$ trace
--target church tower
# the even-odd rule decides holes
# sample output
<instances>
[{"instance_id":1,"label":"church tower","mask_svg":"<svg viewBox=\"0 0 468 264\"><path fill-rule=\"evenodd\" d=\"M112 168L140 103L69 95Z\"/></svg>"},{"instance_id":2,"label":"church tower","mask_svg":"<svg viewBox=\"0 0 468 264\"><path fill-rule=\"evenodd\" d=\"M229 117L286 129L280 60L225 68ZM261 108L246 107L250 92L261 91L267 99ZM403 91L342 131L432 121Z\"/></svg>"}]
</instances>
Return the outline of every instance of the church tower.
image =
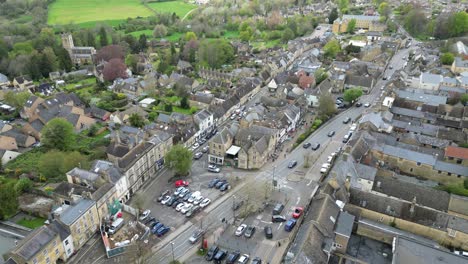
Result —
<instances>
[{"instance_id":1,"label":"church tower","mask_svg":"<svg viewBox=\"0 0 468 264\"><path fill-rule=\"evenodd\" d=\"M72 50L72 48L74 48L73 38L71 34L69 33L65 33L61 35L62 43L63 47L71 54Z\"/></svg>"}]
</instances>

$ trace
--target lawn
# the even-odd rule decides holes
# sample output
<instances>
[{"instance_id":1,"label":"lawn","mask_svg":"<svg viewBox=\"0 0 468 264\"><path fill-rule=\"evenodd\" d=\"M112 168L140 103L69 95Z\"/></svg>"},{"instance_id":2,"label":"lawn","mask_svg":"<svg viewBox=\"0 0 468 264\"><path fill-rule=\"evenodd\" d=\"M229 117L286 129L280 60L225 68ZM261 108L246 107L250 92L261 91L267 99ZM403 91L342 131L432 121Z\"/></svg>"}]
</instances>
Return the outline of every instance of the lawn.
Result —
<instances>
[{"instance_id":1,"label":"lawn","mask_svg":"<svg viewBox=\"0 0 468 264\"><path fill-rule=\"evenodd\" d=\"M177 1L168 1L158 2L148 3L148 6L158 12L161 12L166 13L164 12L174 13L181 18L182 18L191 10L197 7L193 4L189 4L179 0Z\"/></svg>"},{"instance_id":2,"label":"lawn","mask_svg":"<svg viewBox=\"0 0 468 264\"><path fill-rule=\"evenodd\" d=\"M153 11L143 5L140 0L108 0L104 1L94 0L57 0L49 5L48 23L53 25L74 23L86 28L95 26L99 22L105 23L114 26L122 22L127 18L142 17L147 17L155 14ZM148 6L158 12L175 12L178 16L182 17L197 6L186 3L180 0L176 1L170 1L153 3L149 3Z\"/></svg>"},{"instance_id":3,"label":"lawn","mask_svg":"<svg viewBox=\"0 0 468 264\"><path fill-rule=\"evenodd\" d=\"M23 218L23 219L18 221L17 224L28 228L33 229L43 226L46 219L42 218L35 217L31 217L31 219L29 219Z\"/></svg>"}]
</instances>

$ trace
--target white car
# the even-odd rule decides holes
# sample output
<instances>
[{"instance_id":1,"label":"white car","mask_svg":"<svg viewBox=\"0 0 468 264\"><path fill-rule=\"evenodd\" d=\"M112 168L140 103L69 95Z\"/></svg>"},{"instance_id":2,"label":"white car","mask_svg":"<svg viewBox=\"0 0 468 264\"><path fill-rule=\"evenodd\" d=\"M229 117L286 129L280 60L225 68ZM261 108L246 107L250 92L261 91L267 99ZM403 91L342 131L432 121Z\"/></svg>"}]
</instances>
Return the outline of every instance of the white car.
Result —
<instances>
[{"instance_id":1,"label":"white car","mask_svg":"<svg viewBox=\"0 0 468 264\"><path fill-rule=\"evenodd\" d=\"M326 167L323 167L320 169L320 173L324 174L325 173L330 169Z\"/></svg>"},{"instance_id":2,"label":"white car","mask_svg":"<svg viewBox=\"0 0 468 264\"><path fill-rule=\"evenodd\" d=\"M199 147L200 146L199 143L194 143L193 146L195 149Z\"/></svg>"},{"instance_id":3,"label":"white car","mask_svg":"<svg viewBox=\"0 0 468 264\"><path fill-rule=\"evenodd\" d=\"M180 210L181 213L183 214L187 213L190 209L192 209L194 205L189 203L185 204Z\"/></svg>"},{"instance_id":4,"label":"white car","mask_svg":"<svg viewBox=\"0 0 468 264\"><path fill-rule=\"evenodd\" d=\"M150 214L151 212L150 210L146 210L140 215L139 220L141 221L145 220Z\"/></svg>"},{"instance_id":5,"label":"white car","mask_svg":"<svg viewBox=\"0 0 468 264\"><path fill-rule=\"evenodd\" d=\"M169 202L170 199L171 201L171 197L170 196L166 196L161 202L161 204L165 205L168 201Z\"/></svg>"},{"instance_id":6,"label":"white car","mask_svg":"<svg viewBox=\"0 0 468 264\"><path fill-rule=\"evenodd\" d=\"M334 157L330 155L330 156L327 157L327 162L330 163L332 162Z\"/></svg>"},{"instance_id":7,"label":"white car","mask_svg":"<svg viewBox=\"0 0 468 264\"><path fill-rule=\"evenodd\" d=\"M238 263L240 264L244 264L248 263L249 259L250 258L248 254L244 254L238 259Z\"/></svg>"},{"instance_id":8,"label":"white car","mask_svg":"<svg viewBox=\"0 0 468 264\"><path fill-rule=\"evenodd\" d=\"M242 235L247 227L247 225L245 224L240 225L236 230L235 233L236 236L242 236Z\"/></svg>"},{"instance_id":9,"label":"white car","mask_svg":"<svg viewBox=\"0 0 468 264\"><path fill-rule=\"evenodd\" d=\"M185 192L186 188L184 187L179 187L179 189L178 187L174 193L174 195L178 196L180 193Z\"/></svg>"},{"instance_id":10,"label":"white car","mask_svg":"<svg viewBox=\"0 0 468 264\"><path fill-rule=\"evenodd\" d=\"M193 204L196 205L200 204L203 200L205 198L202 196L197 197L199 198L194 199Z\"/></svg>"},{"instance_id":11,"label":"white car","mask_svg":"<svg viewBox=\"0 0 468 264\"><path fill-rule=\"evenodd\" d=\"M189 203L193 203L197 198L201 196L201 193L198 191L197 191L193 193L188 200Z\"/></svg>"},{"instance_id":12,"label":"white car","mask_svg":"<svg viewBox=\"0 0 468 264\"><path fill-rule=\"evenodd\" d=\"M188 203L181 203L176 206L176 211L181 211L181 209Z\"/></svg>"},{"instance_id":13,"label":"white car","mask_svg":"<svg viewBox=\"0 0 468 264\"><path fill-rule=\"evenodd\" d=\"M219 173L221 169L218 167L214 165L209 165L208 167L208 171L212 172Z\"/></svg>"},{"instance_id":14,"label":"white car","mask_svg":"<svg viewBox=\"0 0 468 264\"><path fill-rule=\"evenodd\" d=\"M200 207L203 208L209 205L211 201L209 198L205 198L200 204Z\"/></svg>"},{"instance_id":15,"label":"white car","mask_svg":"<svg viewBox=\"0 0 468 264\"><path fill-rule=\"evenodd\" d=\"M351 131L355 131L357 127L357 124L355 123L353 123L350 128Z\"/></svg>"},{"instance_id":16,"label":"white car","mask_svg":"<svg viewBox=\"0 0 468 264\"><path fill-rule=\"evenodd\" d=\"M370 102L369 104L368 102L364 104L364 107L368 108L369 106L370 108Z\"/></svg>"}]
</instances>

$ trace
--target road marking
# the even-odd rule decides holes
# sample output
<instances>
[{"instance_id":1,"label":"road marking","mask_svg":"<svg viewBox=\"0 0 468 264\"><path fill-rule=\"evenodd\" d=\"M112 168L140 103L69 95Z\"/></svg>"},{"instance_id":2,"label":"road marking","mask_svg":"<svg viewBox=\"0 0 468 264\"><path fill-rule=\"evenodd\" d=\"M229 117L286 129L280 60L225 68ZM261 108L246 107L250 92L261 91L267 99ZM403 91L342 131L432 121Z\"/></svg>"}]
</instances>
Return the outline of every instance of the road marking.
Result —
<instances>
[{"instance_id":1,"label":"road marking","mask_svg":"<svg viewBox=\"0 0 468 264\"><path fill-rule=\"evenodd\" d=\"M281 230L280 229L283 223L280 223L277 229L277 230Z\"/></svg>"},{"instance_id":2,"label":"road marking","mask_svg":"<svg viewBox=\"0 0 468 264\"><path fill-rule=\"evenodd\" d=\"M263 221L265 220L260 220L260 222L268 224L272 224L274 222Z\"/></svg>"},{"instance_id":3,"label":"road marking","mask_svg":"<svg viewBox=\"0 0 468 264\"><path fill-rule=\"evenodd\" d=\"M298 197L297 200L296 205L298 205L301 199L301 197Z\"/></svg>"}]
</instances>

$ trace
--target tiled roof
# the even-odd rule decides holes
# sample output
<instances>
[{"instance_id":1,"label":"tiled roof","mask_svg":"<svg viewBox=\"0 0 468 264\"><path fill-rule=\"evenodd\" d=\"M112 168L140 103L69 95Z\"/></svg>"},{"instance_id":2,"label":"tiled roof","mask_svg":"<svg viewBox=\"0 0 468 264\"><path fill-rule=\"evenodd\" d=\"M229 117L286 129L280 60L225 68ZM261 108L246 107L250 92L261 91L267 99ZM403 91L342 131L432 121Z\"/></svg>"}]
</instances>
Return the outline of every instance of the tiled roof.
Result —
<instances>
[{"instance_id":1,"label":"tiled roof","mask_svg":"<svg viewBox=\"0 0 468 264\"><path fill-rule=\"evenodd\" d=\"M57 233L51 229L47 226L42 226L35 230L22 240L18 246L14 250L14 252L26 260L29 260L38 253L49 243L57 236Z\"/></svg>"},{"instance_id":2,"label":"tiled roof","mask_svg":"<svg viewBox=\"0 0 468 264\"><path fill-rule=\"evenodd\" d=\"M458 158L466 160L468 159L468 148L457 147L453 146L448 146L445 150L445 156L447 157L451 157Z\"/></svg>"}]
</instances>

